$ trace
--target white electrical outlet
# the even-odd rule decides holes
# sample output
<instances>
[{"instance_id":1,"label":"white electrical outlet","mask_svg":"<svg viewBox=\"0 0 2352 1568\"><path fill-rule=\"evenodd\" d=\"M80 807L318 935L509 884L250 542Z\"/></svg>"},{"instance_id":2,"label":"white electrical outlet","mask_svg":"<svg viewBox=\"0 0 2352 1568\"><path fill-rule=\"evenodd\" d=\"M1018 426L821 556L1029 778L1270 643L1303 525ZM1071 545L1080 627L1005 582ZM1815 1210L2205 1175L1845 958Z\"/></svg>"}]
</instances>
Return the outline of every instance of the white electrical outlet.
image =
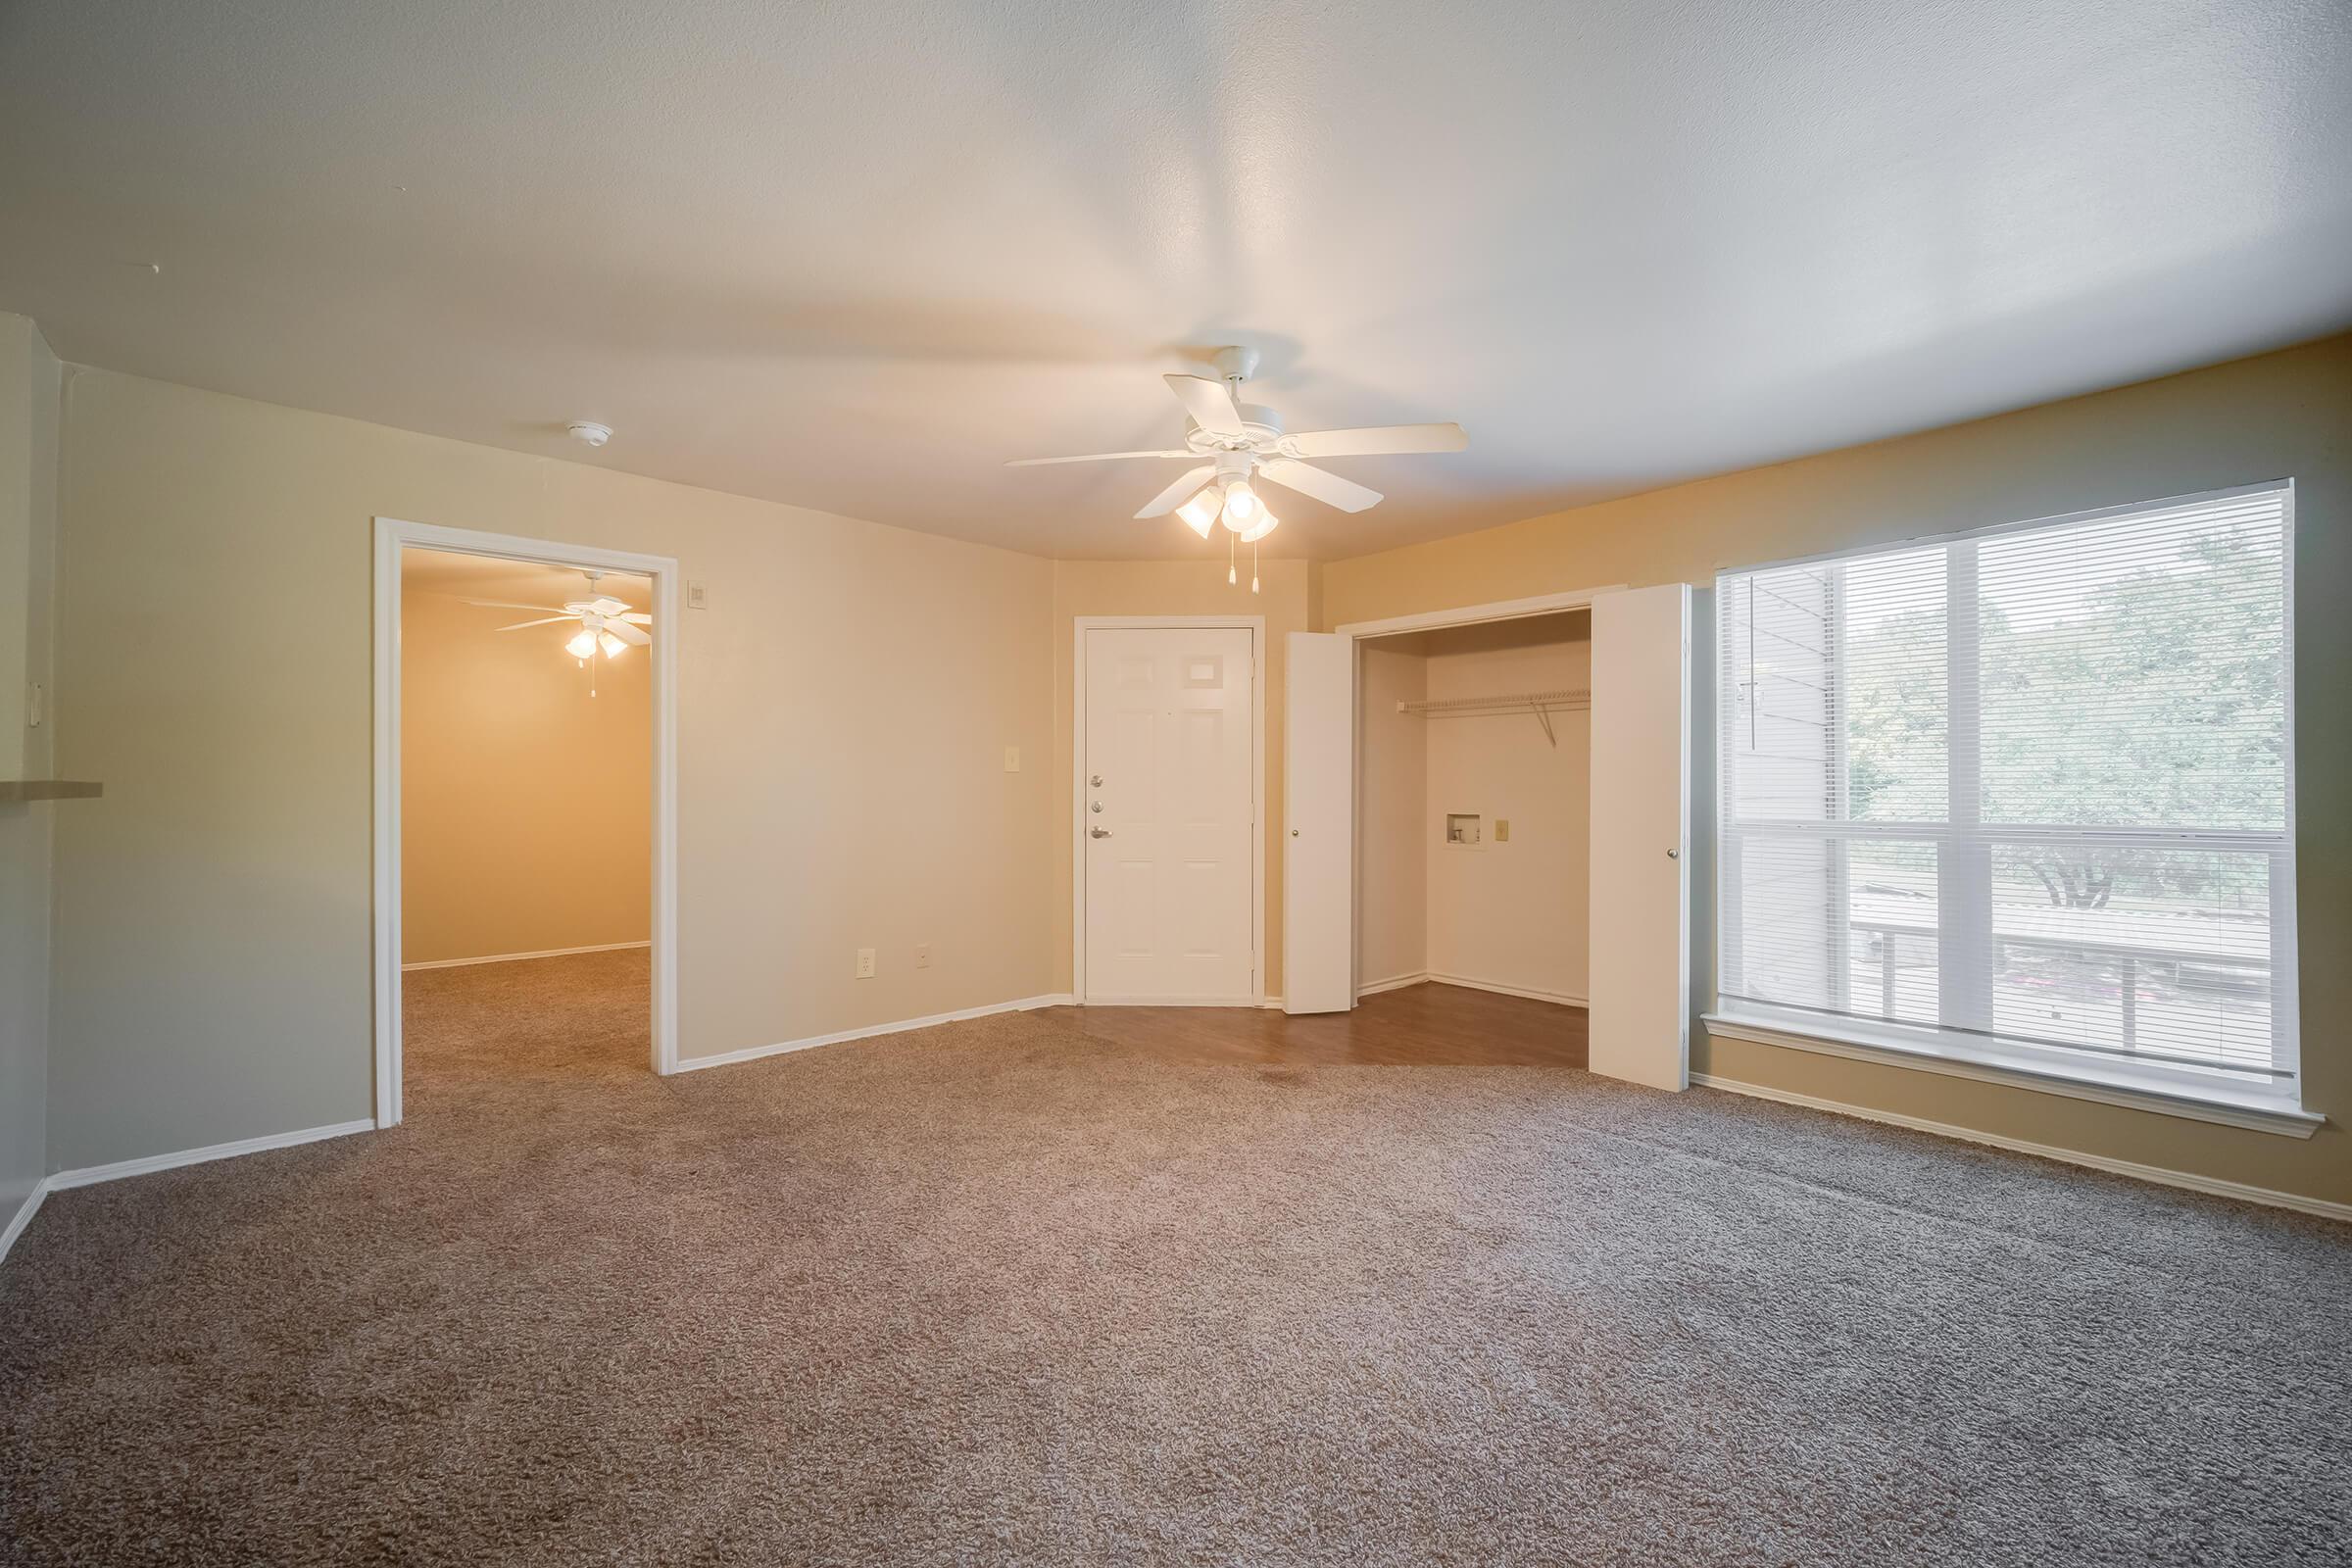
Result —
<instances>
[{"instance_id":1,"label":"white electrical outlet","mask_svg":"<svg viewBox=\"0 0 2352 1568\"><path fill-rule=\"evenodd\" d=\"M932 947L927 943L914 948L914 967L921 969L930 967L932 962Z\"/></svg>"},{"instance_id":2,"label":"white electrical outlet","mask_svg":"<svg viewBox=\"0 0 2352 1568\"><path fill-rule=\"evenodd\" d=\"M1004 768L1006 773L1016 773L1021 770L1020 750L1016 747L1005 747Z\"/></svg>"},{"instance_id":3,"label":"white electrical outlet","mask_svg":"<svg viewBox=\"0 0 2352 1568\"><path fill-rule=\"evenodd\" d=\"M873 978L877 974L876 950L869 948L858 949L855 974L856 978Z\"/></svg>"}]
</instances>

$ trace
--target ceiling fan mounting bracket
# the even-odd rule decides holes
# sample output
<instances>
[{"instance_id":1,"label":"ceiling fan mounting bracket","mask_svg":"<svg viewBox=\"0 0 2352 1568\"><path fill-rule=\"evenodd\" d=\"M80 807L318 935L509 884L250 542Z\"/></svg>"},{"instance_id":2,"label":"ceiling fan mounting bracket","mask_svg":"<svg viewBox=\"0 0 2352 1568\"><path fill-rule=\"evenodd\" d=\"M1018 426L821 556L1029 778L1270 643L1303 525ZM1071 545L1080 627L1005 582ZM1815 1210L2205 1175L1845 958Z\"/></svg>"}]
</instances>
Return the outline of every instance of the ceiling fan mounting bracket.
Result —
<instances>
[{"instance_id":1,"label":"ceiling fan mounting bracket","mask_svg":"<svg viewBox=\"0 0 2352 1568\"><path fill-rule=\"evenodd\" d=\"M1237 384L1253 376L1260 362L1258 350L1245 346L1233 345L1218 349L1211 357L1210 362L1225 380Z\"/></svg>"}]
</instances>

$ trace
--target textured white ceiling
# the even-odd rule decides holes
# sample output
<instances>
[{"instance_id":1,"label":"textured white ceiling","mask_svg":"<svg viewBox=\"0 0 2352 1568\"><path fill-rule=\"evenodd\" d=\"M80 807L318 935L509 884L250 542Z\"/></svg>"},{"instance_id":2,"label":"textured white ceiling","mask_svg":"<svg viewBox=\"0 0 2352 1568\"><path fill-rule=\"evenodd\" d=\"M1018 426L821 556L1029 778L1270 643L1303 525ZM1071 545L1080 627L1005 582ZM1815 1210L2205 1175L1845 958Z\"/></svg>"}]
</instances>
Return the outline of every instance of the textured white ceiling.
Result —
<instances>
[{"instance_id":1,"label":"textured white ceiling","mask_svg":"<svg viewBox=\"0 0 2352 1568\"><path fill-rule=\"evenodd\" d=\"M1895 5L1845 0L1086 4L1082 1L413 0L358 7L294 0L15 0L0 9L0 307L34 316L67 359L1050 554L1113 557L1206 552L1174 521L1127 518L1173 471L1165 463L1004 471L1005 458L1172 445L1181 419L1158 378L1196 348L1244 339L1265 351L1257 392L1296 428L1459 418L1473 443L1461 456L1331 461L1391 500L1355 517L1294 499L1270 550L1334 558L2109 385L2324 333L2352 320L2352 7L2339 0L2013 0ZM576 416L615 424L612 446L590 455L558 433Z\"/></svg>"}]
</instances>

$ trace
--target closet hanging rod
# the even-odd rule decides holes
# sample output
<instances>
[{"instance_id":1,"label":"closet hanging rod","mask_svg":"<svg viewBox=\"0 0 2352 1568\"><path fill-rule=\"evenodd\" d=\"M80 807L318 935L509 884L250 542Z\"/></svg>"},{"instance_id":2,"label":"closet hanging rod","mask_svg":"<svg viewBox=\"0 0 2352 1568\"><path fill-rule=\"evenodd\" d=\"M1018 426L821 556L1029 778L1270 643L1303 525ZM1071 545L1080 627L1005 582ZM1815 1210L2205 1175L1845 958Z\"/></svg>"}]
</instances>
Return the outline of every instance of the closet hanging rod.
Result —
<instances>
[{"instance_id":1,"label":"closet hanging rod","mask_svg":"<svg viewBox=\"0 0 2352 1568\"><path fill-rule=\"evenodd\" d=\"M1590 709L1590 691L1585 689L1564 689L1547 691L1448 699L1397 702L1397 711L1425 716L1455 716L1513 713L1524 710L1534 713L1549 744L1556 749L1557 739L1548 711L1553 709Z\"/></svg>"}]
</instances>

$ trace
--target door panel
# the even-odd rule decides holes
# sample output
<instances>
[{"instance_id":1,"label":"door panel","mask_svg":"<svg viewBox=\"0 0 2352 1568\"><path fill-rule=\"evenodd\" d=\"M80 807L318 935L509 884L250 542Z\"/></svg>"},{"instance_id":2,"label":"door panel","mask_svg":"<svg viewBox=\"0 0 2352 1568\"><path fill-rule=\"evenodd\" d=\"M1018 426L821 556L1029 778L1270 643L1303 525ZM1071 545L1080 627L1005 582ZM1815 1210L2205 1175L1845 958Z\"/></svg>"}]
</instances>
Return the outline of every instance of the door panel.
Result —
<instances>
[{"instance_id":1,"label":"door panel","mask_svg":"<svg viewBox=\"0 0 2352 1568\"><path fill-rule=\"evenodd\" d=\"M1353 1007L1354 828L1353 817L1355 647L1352 638L1331 634L1294 633L1289 636L1286 704L1286 792L1284 823L1285 1011L1293 1014L1348 1010Z\"/></svg>"},{"instance_id":2,"label":"door panel","mask_svg":"<svg viewBox=\"0 0 2352 1568\"><path fill-rule=\"evenodd\" d=\"M1681 583L1599 595L1592 605L1590 934L1590 1067L1597 1073L1678 1092L1688 1085L1689 979L1689 589Z\"/></svg>"},{"instance_id":3,"label":"door panel","mask_svg":"<svg viewBox=\"0 0 2352 1568\"><path fill-rule=\"evenodd\" d=\"M1086 631L1086 753L1079 804L1086 870L1086 1001L1244 1002L1255 990L1252 908L1255 757L1251 696L1252 633L1246 628L1096 628Z\"/></svg>"}]
</instances>

